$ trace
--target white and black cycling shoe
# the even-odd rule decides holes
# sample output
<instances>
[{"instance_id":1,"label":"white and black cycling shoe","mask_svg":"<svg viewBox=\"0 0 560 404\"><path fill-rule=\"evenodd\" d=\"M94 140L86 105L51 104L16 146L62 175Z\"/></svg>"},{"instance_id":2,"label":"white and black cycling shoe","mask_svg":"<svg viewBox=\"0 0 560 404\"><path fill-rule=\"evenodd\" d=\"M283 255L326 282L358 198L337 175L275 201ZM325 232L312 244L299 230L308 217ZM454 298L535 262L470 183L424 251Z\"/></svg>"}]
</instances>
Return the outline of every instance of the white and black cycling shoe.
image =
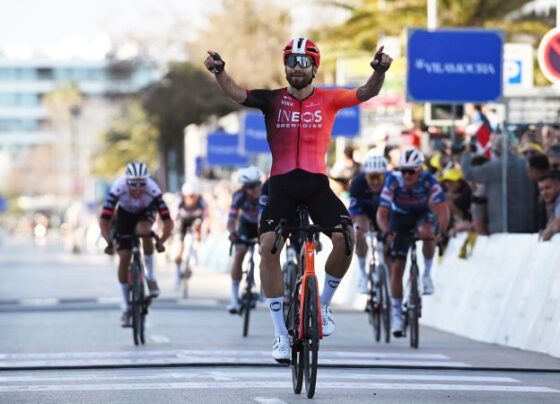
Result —
<instances>
[{"instance_id":1,"label":"white and black cycling shoe","mask_svg":"<svg viewBox=\"0 0 560 404\"><path fill-rule=\"evenodd\" d=\"M330 305L321 305L322 328L322 334L324 337L329 336L334 333L335 325L333 317L333 313Z\"/></svg>"},{"instance_id":2,"label":"white and black cycling shoe","mask_svg":"<svg viewBox=\"0 0 560 404\"><path fill-rule=\"evenodd\" d=\"M434 289L433 282L430 275L424 275L422 279L423 289L423 295L431 295L434 293Z\"/></svg>"},{"instance_id":3,"label":"white and black cycling shoe","mask_svg":"<svg viewBox=\"0 0 560 404\"><path fill-rule=\"evenodd\" d=\"M291 352L290 339L288 335L282 335L275 337L273 343L272 356L278 363L289 364L291 357Z\"/></svg>"},{"instance_id":4,"label":"white and black cycling shoe","mask_svg":"<svg viewBox=\"0 0 560 404\"><path fill-rule=\"evenodd\" d=\"M404 327L402 315L399 313L397 314L393 313L391 320L391 332L395 338L400 338L404 336L404 331L403 329Z\"/></svg>"}]
</instances>

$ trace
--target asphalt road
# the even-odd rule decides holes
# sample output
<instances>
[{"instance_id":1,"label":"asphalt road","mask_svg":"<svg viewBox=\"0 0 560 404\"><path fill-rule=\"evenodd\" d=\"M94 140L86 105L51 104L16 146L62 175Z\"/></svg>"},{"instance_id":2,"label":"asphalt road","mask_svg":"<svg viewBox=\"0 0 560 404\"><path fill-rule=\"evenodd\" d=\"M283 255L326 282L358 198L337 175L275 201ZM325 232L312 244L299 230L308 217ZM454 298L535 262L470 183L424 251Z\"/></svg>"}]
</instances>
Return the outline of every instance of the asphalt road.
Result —
<instances>
[{"instance_id":1,"label":"asphalt road","mask_svg":"<svg viewBox=\"0 0 560 404\"><path fill-rule=\"evenodd\" d=\"M173 267L160 260L158 274L163 296L154 302L148 317L146 346L133 346L131 330L119 327L120 303L114 263L101 254L73 255L64 252L59 239L48 240L45 245L37 245L31 240L7 238L0 248L0 403L61 403L135 402L250 403L292 403L307 400L304 394L297 396L292 392L290 369L275 364L270 357L272 327L267 310L258 307L252 319L250 333L246 339L241 336L241 319L225 312L229 283L227 274L207 267L196 272L192 281L190 299L180 299L173 282ZM540 354L475 342L426 327L421 328L420 350L410 350L407 340L394 340L389 344L374 342L365 313L337 307L335 311L336 332L321 342L320 364L315 401L336 403L481 402L503 403L560 402L560 359Z\"/></svg>"}]
</instances>

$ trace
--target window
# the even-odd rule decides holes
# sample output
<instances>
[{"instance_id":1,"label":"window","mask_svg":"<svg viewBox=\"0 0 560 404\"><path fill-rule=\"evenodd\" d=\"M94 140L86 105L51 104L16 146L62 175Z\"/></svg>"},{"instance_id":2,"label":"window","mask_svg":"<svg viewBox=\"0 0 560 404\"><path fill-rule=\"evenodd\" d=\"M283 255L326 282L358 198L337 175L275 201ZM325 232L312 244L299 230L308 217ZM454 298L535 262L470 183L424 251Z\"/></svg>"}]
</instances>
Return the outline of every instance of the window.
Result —
<instances>
[{"instance_id":1,"label":"window","mask_svg":"<svg viewBox=\"0 0 560 404\"><path fill-rule=\"evenodd\" d=\"M53 69L51 68L38 68L37 71L37 78L40 80L52 80L54 75L53 74Z\"/></svg>"}]
</instances>

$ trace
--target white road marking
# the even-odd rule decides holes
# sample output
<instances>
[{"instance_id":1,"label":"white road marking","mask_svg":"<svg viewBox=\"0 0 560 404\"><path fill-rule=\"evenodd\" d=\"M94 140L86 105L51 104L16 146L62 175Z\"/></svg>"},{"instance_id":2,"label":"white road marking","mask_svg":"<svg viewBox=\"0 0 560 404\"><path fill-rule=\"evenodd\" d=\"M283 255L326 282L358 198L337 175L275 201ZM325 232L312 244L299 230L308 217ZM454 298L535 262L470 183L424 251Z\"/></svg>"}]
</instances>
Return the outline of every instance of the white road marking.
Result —
<instances>
[{"instance_id":1,"label":"white road marking","mask_svg":"<svg viewBox=\"0 0 560 404\"><path fill-rule=\"evenodd\" d=\"M195 356L258 356L270 358L270 351L242 350L150 350L148 351L132 351L78 352L40 353L6 353L0 354L0 358L7 359L55 359L82 358L123 357L142 357L165 356L178 356L182 357ZM448 356L440 354L404 353L391 353L357 352L325 351L319 351L320 358L341 358L372 359L405 359L428 360L449 360Z\"/></svg>"},{"instance_id":2,"label":"white road marking","mask_svg":"<svg viewBox=\"0 0 560 404\"><path fill-rule=\"evenodd\" d=\"M292 382L265 381L267 382L244 381L236 382L179 382L95 384L44 385L24 385L0 386L0 393L17 392L54 392L77 391L96 391L161 390L192 389L292 389ZM517 393L560 393L560 391L548 387L532 386L473 385L457 384L431 384L397 383L353 383L331 382L323 384L319 382L317 386L319 390L329 389L336 390L344 389L355 390L429 390L494 392Z\"/></svg>"},{"instance_id":3,"label":"white road marking","mask_svg":"<svg viewBox=\"0 0 560 404\"><path fill-rule=\"evenodd\" d=\"M154 374L134 374L130 375L120 374L59 374L51 376L0 376L0 383L27 382L44 382L57 381L61 382L74 381L128 380L194 379L210 378L216 381L232 381L245 378L254 379L274 378L283 379L291 379L290 373L283 369L275 371L263 371L259 370L251 371L233 369L227 372L215 371L201 371L161 372ZM468 382L497 383L519 383L519 381L510 377L474 376L427 374L406 374L352 373L341 373L328 370L322 370L319 375L320 380L357 380L378 381L382 380L413 381Z\"/></svg>"},{"instance_id":4,"label":"white road marking","mask_svg":"<svg viewBox=\"0 0 560 404\"><path fill-rule=\"evenodd\" d=\"M0 367L33 367L80 366L125 365L177 364L208 363L206 364L227 363L270 364L274 363L270 357L270 351L244 350L149 350L145 351L83 352L38 353L10 353L0 354ZM326 365L393 366L436 367L450 367L454 368L471 367L467 363L451 361L446 355L434 353L430 354L418 353L394 353L322 351L319 358L319 365ZM165 336L148 334L151 339L157 343L169 343L170 339Z\"/></svg>"},{"instance_id":5,"label":"white road marking","mask_svg":"<svg viewBox=\"0 0 560 404\"><path fill-rule=\"evenodd\" d=\"M255 397L254 400L259 403L262 404L287 404L286 402L277 398L271 398L259 397Z\"/></svg>"},{"instance_id":6,"label":"white road marking","mask_svg":"<svg viewBox=\"0 0 560 404\"><path fill-rule=\"evenodd\" d=\"M167 337L163 335L150 335L149 338L155 342L158 343L169 343L170 341L171 340Z\"/></svg>"}]
</instances>

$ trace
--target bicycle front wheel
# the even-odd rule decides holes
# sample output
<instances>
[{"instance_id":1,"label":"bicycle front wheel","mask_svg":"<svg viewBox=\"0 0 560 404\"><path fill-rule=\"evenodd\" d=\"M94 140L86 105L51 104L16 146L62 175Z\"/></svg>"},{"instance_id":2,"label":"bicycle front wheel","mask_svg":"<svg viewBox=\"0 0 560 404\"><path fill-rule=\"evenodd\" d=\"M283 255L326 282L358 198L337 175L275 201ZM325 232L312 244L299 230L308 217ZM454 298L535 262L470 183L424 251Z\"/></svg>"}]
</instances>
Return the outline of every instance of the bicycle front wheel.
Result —
<instances>
[{"instance_id":1,"label":"bicycle front wheel","mask_svg":"<svg viewBox=\"0 0 560 404\"><path fill-rule=\"evenodd\" d=\"M136 346L142 343L141 339L143 339L143 325L142 302L143 298L142 293L142 282L141 273L142 269L140 264L135 258L131 265L131 294L132 324L133 339Z\"/></svg>"},{"instance_id":2,"label":"bicycle front wheel","mask_svg":"<svg viewBox=\"0 0 560 404\"><path fill-rule=\"evenodd\" d=\"M420 297L418 289L418 282L417 277L415 274L411 279L411 288L409 300L408 311L410 330L410 347L417 349L419 344L419 327L420 305ZM418 272L417 267L416 269L416 275Z\"/></svg>"},{"instance_id":3,"label":"bicycle front wheel","mask_svg":"<svg viewBox=\"0 0 560 404\"><path fill-rule=\"evenodd\" d=\"M379 265L379 278L381 295L380 296L380 305L383 329L384 331L384 338L386 343L390 343L391 333L391 303L389 291L388 286L387 274L387 270L385 266Z\"/></svg>"},{"instance_id":4,"label":"bicycle front wheel","mask_svg":"<svg viewBox=\"0 0 560 404\"><path fill-rule=\"evenodd\" d=\"M250 283L248 283L245 294L244 294L242 303L243 309L243 337L247 337L249 329L250 315L253 297L252 289Z\"/></svg>"},{"instance_id":5,"label":"bicycle front wheel","mask_svg":"<svg viewBox=\"0 0 560 404\"><path fill-rule=\"evenodd\" d=\"M373 326L374 336L376 342L379 342L381 337L381 320L382 322L381 314L381 287L378 279L376 280L374 275L376 270L375 266L372 266L369 273L370 283L371 286L369 291L370 303L370 308L371 322Z\"/></svg>"},{"instance_id":6,"label":"bicycle front wheel","mask_svg":"<svg viewBox=\"0 0 560 404\"><path fill-rule=\"evenodd\" d=\"M304 316L304 362L305 384L308 398L313 398L315 391L317 372L320 328L319 320L318 293L318 289L315 277L310 276L306 283L306 288L304 306L302 309Z\"/></svg>"}]
</instances>

